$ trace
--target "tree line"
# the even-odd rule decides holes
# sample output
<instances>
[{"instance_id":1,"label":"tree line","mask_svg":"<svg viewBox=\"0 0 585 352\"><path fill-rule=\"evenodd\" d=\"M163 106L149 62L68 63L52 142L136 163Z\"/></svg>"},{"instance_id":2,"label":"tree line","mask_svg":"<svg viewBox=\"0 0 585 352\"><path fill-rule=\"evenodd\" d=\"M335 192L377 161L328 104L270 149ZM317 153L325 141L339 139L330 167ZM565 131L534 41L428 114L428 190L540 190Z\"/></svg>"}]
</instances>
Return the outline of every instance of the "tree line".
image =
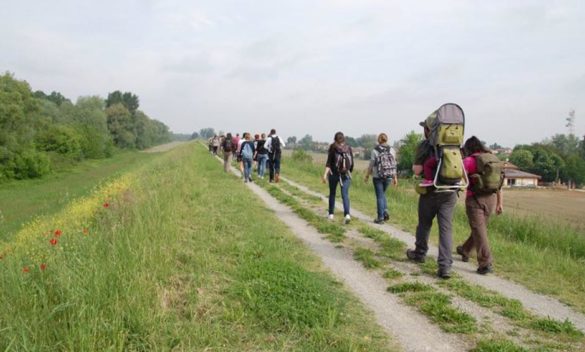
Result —
<instances>
[{"instance_id":1,"label":"tree line","mask_svg":"<svg viewBox=\"0 0 585 352\"><path fill-rule=\"evenodd\" d=\"M110 157L119 149L143 149L170 141L171 135L168 128L164 123L150 118L139 109L139 98L134 93L115 91L108 94L107 100L97 96L79 97L75 104L58 92L47 93L38 90L34 92L26 81L16 80L12 74L6 73L0 76L0 182L12 179L22 179L38 177L85 159L97 159Z\"/></svg>"}]
</instances>

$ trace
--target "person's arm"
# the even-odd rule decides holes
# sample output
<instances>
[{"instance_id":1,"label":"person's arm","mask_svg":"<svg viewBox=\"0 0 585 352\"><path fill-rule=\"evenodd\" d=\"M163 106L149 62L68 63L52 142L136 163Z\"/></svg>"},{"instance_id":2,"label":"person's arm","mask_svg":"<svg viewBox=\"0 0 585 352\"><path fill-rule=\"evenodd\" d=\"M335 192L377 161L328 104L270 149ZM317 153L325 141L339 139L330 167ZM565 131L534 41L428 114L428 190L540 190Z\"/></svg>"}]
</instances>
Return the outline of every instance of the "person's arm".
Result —
<instances>
[{"instance_id":1,"label":"person's arm","mask_svg":"<svg viewBox=\"0 0 585 352\"><path fill-rule=\"evenodd\" d=\"M271 152L271 148L272 138L270 137L268 137L265 143L264 147L269 153Z\"/></svg>"},{"instance_id":2,"label":"person's arm","mask_svg":"<svg viewBox=\"0 0 585 352\"><path fill-rule=\"evenodd\" d=\"M328 153L328 157L326 163L326 165L324 173L322 177L322 181L323 183L327 183L328 176L331 174L332 170L331 171L331 166L333 162L331 148Z\"/></svg>"},{"instance_id":3,"label":"person's arm","mask_svg":"<svg viewBox=\"0 0 585 352\"><path fill-rule=\"evenodd\" d=\"M372 174L373 168L375 166L376 156L376 152L374 149L371 154L371 158L364 177L364 182L368 182L368 180L371 174Z\"/></svg>"},{"instance_id":4,"label":"person's arm","mask_svg":"<svg viewBox=\"0 0 585 352\"><path fill-rule=\"evenodd\" d=\"M497 194L497 198L496 213L498 215L502 214L504 209L503 204L503 193L501 188L496 194Z\"/></svg>"}]
</instances>

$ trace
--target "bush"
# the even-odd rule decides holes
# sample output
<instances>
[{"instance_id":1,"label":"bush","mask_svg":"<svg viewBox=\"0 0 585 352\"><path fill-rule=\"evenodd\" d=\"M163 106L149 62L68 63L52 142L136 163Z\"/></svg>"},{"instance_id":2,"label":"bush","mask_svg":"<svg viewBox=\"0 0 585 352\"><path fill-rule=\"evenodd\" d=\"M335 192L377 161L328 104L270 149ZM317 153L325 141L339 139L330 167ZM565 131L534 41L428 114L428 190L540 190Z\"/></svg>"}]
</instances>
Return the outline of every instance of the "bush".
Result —
<instances>
[{"instance_id":1,"label":"bush","mask_svg":"<svg viewBox=\"0 0 585 352\"><path fill-rule=\"evenodd\" d=\"M309 153L302 149L295 149L292 154L292 159L295 161L303 163L312 163L313 159Z\"/></svg>"}]
</instances>

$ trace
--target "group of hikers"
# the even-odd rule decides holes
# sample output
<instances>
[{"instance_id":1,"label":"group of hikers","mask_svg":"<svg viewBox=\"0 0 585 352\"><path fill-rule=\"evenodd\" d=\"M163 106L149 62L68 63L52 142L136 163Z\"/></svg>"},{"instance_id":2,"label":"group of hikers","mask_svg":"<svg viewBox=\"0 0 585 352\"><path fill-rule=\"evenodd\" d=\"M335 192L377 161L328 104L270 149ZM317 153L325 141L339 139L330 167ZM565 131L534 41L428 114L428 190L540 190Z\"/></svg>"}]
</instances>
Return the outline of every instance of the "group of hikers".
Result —
<instances>
[{"instance_id":1,"label":"group of hikers","mask_svg":"<svg viewBox=\"0 0 585 352\"><path fill-rule=\"evenodd\" d=\"M260 179L264 179L267 167L269 171L269 182L280 182L280 167L282 155L282 150L285 146L283 139L278 136L275 129L272 129L267 137L265 133L255 134L253 140L250 132L243 132L241 137L239 133L234 136L230 132L225 135L216 135L208 140L209 152L215 155L223 153L224 171L228 172L233 159L237 160L241 173L245 183L253 181L252 176L253 165L256 164L257 175Z\"/></svg>"},{"instance_id":2,"label":"group of hikers","mask_svg":"<svg viewBox=\"0 0 585 352\"><path fill-rule=\"evenodd\" d=\"M438 269L437 276L444 279L451 278L452 256L452 222L454 210L461 190L465 192L465 206L471 233L464 243L456 247L456 253L460 255L462 261L467 262L471 253L475 250L478 265L477 273L484 275L493 272L492 260L487 231L488 220L492 214L501 214L503 210L503 197L501 189L503 182L501 163L477 137L472 136L463 143L464 113L457 104L445 104L419 124L424 130L424 139L417 147L412 168L413 174L422 178L415 186L418 195L418 224L416 230L415 248L407 250L406 255L409 260L420 263L424 263L429 247L428 243L433 221L436 217L439 228ZM259 178L264 176L264 163L269 162L271 183L279 181L281 150L285 145L273 129L267 139L262 135L252 140L249 133L244 133L242 141L234 140L229 133L220 144L224 152L224 165L227 172L232 150L236 153L245 182L250 181L252 162L257 159ZM329 149L322 182L329 184L329 196L328 219L333 220L338 185L341 190L344 220L347 225L351 221L349 192L354 164L352 147L348 145L342 132L337 132ZM380 133L377 138L377 145L372 151L369 164L365 172L364 183L371 177L376 198L377 212L374 222L381 225L390 218L386 194L389 185L396 186L398 181L397 173L396 152L389 144L387 133Z\"/></svg>"}]
</instances>

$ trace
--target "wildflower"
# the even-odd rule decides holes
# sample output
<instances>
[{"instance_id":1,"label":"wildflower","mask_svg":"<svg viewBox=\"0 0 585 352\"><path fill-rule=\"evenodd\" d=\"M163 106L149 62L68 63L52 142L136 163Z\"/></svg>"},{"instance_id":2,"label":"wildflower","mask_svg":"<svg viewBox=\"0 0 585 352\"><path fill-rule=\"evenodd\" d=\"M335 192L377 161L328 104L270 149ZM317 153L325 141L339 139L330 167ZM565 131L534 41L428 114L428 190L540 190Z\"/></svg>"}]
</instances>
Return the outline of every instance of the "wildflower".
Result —
<instances>
[{"instance_id":1,"label":"wildflower","mask_svg":"<svg viewBox=\"0 0 585 352\"><path fill-rule=\"evenodd\" d=\"M62 230L58 229L54 231L54 233L56 237L58 237L62 235Z\"/></svg>"},{"instance_id":2,"label":"wildflower","mask_svg":"<svg viewBox=\"0 0 585 352\"><path fill-rule=\"evenodd\" d=\"M44 263L40 264L40 269L41 271L45 271L47 267L48 266Z\"/></svg>"},{"instance_id":3,"label":"wildflower","mask_svg":"<svg viewBox=\"0 0 585 352\"><path fill-rule=\"evenodd\" d=\"M30 270L28 266L24 266L22 270L23 273L29 273Z\"/></svg>"},{"instance_id":4,"label":"wildflower","mask_svg":"<svg viewBox=\"0 0 585 352\"><path fill-rule=\"evenodd\" d=\"M54 246L57 245L57 241L58 242L56 238L52 238L49 242L50 242L50 244Z\"/></svg>"},{"instance_id":5,"label":"wildflower","mask_svg":"<svg viewBox=\"0 0 585 352\"><path fill-rule=\"evenodd\" d=\"M104 208L109 208L110 204L107 202L106 201L103 205Z\"/></svg>"}]
</instances>

